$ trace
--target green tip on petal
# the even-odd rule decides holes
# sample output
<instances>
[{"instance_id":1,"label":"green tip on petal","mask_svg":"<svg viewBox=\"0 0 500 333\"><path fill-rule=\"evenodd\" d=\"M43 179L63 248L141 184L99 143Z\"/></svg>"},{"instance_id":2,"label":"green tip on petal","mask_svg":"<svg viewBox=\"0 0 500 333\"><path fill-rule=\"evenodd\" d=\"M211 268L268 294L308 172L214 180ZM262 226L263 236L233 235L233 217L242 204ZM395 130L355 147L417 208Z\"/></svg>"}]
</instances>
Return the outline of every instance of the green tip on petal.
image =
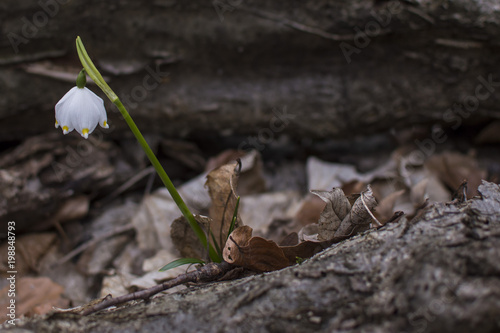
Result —
<instances>
[{"instance_id":1,"label":"green tip on petal","mask_svg":"<svg viewBox=\"0 0 500 333\"><path fill-rule=\"evenodd\" d=\"M76 80L76 84L78 88L82 89L85 87L86 83L86 74L85 69L82 69L78 75L77 79Z\"/></svg>"},{"instance_id":2,"label":"green tip on petal","mask_svg":"<svg viewBox=\"0 0 500 333\"><path fill-rule=\"evenodd\" d=\"M82 130L82 136L86 139L88 139L89 133L89 129L85 128L83 129Z\"/></svg>"},{"instance_id":3,"label":"green tip on petal","mask_svg":"<svg viewBox=\"0 0 500 333\"><path fill-rule=\"evenodd\" d=\"M62 127L63 131L63 134L68 134L69 133L69 129L68 126L64 126Z\"/></svg>"}]
</instances>

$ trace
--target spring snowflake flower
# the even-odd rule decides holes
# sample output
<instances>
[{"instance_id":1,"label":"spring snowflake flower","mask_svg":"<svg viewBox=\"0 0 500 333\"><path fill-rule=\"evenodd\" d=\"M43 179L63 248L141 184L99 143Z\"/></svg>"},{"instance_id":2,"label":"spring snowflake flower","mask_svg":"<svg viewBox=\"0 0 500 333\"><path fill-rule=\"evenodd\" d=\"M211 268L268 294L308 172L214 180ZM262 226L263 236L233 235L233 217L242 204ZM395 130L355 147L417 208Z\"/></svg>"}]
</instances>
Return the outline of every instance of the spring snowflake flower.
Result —
<instances>
[{"instance_id":1,"label":"spring snowflake flower","mask_svg":"<svg viewBox=\"0 0 500 333\"><path fill-rule=\"evenodd\" d=\"M94 130L99 123L102 128L108 128L106 111L103 100L85 86L84 78L83 83L80 74L77 80L77 86L68 91L55 106L55 119L56 117L55 128L61 126L64 135L70 132L74 129L86 139ZM84 72L82 77L85 77Z\"/></svg>"}]
</instances>

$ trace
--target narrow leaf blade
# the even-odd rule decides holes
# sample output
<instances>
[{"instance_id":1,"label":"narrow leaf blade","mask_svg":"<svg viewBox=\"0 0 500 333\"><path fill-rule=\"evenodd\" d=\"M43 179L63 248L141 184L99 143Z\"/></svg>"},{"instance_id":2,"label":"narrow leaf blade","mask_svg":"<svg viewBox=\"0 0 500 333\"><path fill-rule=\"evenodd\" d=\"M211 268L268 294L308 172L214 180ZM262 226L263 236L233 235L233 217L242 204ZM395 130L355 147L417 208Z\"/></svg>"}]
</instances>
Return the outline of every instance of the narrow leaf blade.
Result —
<instances>
[{"instance_id":1,"label":"narrow leaf blade","mask_svg":"<svg viewBox=\"0 0 500 333\"><path fill-rule=\"evenodd\" d=\"M195 258L181 258L173 261L159 269L160 272L166 271L183 265L190 264L206 264L203 260Z\"/></svg>"},{"instance_id":2,"label":"narrow leaf blade","mask_svg":"<svg viewBox=\"0 0 500 333\"><path fill-rule=\"evenodd\" d=\"M237 199L234 212L233 215L230 227L226 238L230 237L229 236L233 231L235 227L237 219L238 213L239 204L240 200L240 196L238 196Z\"/></svg>"}]
</instances>

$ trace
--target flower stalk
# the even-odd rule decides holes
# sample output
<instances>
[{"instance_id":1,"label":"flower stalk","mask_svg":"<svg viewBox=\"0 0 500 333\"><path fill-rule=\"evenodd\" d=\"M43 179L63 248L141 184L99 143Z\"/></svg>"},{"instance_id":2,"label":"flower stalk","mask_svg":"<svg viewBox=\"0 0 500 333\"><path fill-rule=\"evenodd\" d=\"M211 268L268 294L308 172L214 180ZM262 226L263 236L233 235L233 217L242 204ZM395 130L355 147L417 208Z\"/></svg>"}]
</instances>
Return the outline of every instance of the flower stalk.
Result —
<instances>
[{"instance_id":1,"label":"flower stalk","mask_svg":"<svg viewBox=\"0 0 500 333\"><path fill-rule=\"evenodd\" d=\"M85 70L89 76L108 97L119 110L127 124L130 128L158 174L174 201L204 247L209 246L209 256L212 261L217 262L223 261L211 244L207 243L207 237L189 209L176 189L172 182L138 128L123 104L118 97L104 80L87 53L80 37L76 38L76 46L79 58Z\"/></svg>"}]
</instances>

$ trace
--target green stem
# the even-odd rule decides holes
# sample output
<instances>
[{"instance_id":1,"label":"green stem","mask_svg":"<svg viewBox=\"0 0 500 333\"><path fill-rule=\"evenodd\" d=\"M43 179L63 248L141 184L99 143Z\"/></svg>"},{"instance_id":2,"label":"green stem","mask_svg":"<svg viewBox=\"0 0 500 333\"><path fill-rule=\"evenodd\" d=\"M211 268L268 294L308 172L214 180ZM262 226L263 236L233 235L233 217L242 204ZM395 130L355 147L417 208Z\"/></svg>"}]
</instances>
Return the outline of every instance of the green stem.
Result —
<instances>
[{"instance_id":1,"label":"green stem","mask_svg":"<svg viewBox=\"0 0 500 333\"><path fill-rule=\"evenodd\" d=\"M107 84L104 80L88 55L82 42L79 36L77 37L76 44L79 57L82 64L88 74L108 97L117 107L151 162L174 201L202 244L205 249L209 245L209 256L212 261L217 262L221 262L221 258L212 245L207 241L207 237L189 209L181 197L165 171L126 109L117 96Z\"/></svg>"},{"instance_id":2,"label":"green stem","mask_svg":"<svg viewBox=\"0 0 500 333\"><path fill-rule=\"evenodd\" d=\"M148 157L171 196L197 236L204 247L207 248L207 240L205 234L181 197L157 158L144 138L140 131L124 106L118 97L114 102L114 103L120 111L125 120ZM210 243L209 251L209 255L212 261L220 262L221 260L218 254Z\"/></svg>"}]
</instances>

